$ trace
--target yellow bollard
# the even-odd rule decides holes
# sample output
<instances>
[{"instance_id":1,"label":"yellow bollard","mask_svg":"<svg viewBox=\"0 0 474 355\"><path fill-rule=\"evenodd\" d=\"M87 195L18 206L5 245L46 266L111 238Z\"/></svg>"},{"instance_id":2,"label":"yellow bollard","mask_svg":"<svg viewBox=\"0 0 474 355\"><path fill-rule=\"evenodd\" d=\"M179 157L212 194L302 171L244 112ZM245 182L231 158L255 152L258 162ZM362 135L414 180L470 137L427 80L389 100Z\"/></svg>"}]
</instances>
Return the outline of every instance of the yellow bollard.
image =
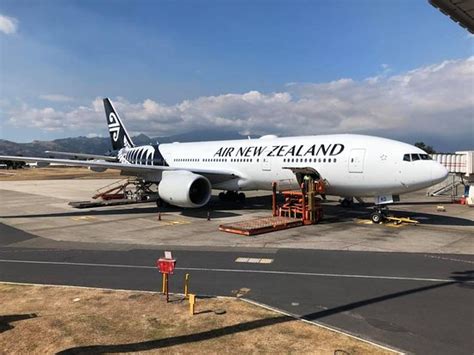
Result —
<instances>
[{"instance_id":1,"label":"yellow bollard","mask_svg":"<svg viewBox=\"0 0 474 355\"><path fill-rule=\"evenodd\" d=\"M163 273L162 276L162 294L166 294L167 292L167 276L169 276L165 273Z\"/></svg>"},{"instance_id":2,"label":"yellow bollard","mask_svg":"<svg viewBox=\"0 0 474 355\"><path fill-rule=\"evenodd\" d=\"M189 296L188 291L189 293L189 276L191 276L187 273L188 274L185 274L184 293L185 298L188 298Z\"/></svg>"},{"instance_id":3,"label":"yellow bollard","mask_svg":"<svg viewBox=\"0 0 474 355\"><path fill-rule=\"evenodd\" d=\"M190 311L190 315L194 315L195 311L195 294L189 294L189 299Z\"/></svg>"}]
</instances>

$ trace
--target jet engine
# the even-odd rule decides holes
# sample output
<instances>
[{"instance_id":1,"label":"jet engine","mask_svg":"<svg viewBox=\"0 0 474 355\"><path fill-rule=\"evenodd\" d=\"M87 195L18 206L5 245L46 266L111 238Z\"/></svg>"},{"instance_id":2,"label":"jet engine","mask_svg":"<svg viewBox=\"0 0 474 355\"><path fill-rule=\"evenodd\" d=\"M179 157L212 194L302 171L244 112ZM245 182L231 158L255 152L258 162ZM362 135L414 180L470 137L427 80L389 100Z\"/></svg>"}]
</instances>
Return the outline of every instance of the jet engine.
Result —
<instances>
[{"instance_id":1,"label":"jet engine","mask_svg":"<svg viewBox=\"0 0 474 355\"><path fill-rule=\"evenodd\" d=\"M187 171L164 171L158 187L158 194L162 200L174 206L192 208L197 208L205 205L210 200L212 188L210 182L206 177Z\"/></svg>"}]
</instances>

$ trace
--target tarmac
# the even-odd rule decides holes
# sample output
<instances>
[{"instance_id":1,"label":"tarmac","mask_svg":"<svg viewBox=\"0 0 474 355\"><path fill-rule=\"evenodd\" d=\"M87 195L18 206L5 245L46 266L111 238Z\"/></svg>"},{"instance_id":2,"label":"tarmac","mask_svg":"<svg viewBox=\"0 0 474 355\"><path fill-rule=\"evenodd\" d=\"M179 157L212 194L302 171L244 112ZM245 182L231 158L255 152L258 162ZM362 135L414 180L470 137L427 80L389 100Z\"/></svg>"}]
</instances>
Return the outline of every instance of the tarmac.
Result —
<instances>
[{"instance_id":1,"label":"tarmac","mask_svg":"<svg viewBox=\"0 0 474 355\"><path fill-rule=\"evenodd\" d=\"M147 204L78 210L68 206L68 201L89 200L94 190L111 182L103 180L0 181L0 281L103 287L122 289L159 290L161 281L154 261L170 249L179 262L171 283L171 291L182 292L182 282L185 273L190 273L192 293L243 297L284 311L312 322L325 325L405 352L440 354L450 353L473 354L474 298L472 294L474 285L474 210L466 206L451 204L448 198L430 198L421 193L408 195L390 209L395 215L411 217L420 221L419 225L396 226L365 224L371 211L370 206L356 206L350 209L340 208L334 199L324 204L325 218L323 223L250 237L218 232L218 226L223 223L270 215L270 197L265 193L250 193L246 204L223 203L214 198L209 208L194 210L162 209L161 222L157 217L157 207L152 204ZM447 212L437 212L437 205L443 205ZM206 219L210 210L211 220Z\"/></svg>"},{"instance_id":2,"label":"tarmac","mask_svg":"<svg viewBox=\"0 0 474 355\"><path fill-rule=\"evenodd\" d=\"M161 221L158 220L158 211L155 203L97 208L77 209L67 206L70 201L90 200L93 191L115 180L46 180L41 181L0 181L0 195L2 202L0 209L1 222L51 240L67 242L131 244L182 247L194 246L205 247L288 248L331 250L450 253L455 254L474 254L474 209L450 203L449 198L426 197L423 193L402 196L402 201L391 207L392 214L399 216L409 216L422 223L416 226L371 225L364 223L372 211L370 206L359 206L349 209L339 208L336 198L324 204L325 219L319 224L250 237L228 234L218 230L219 225L259 217L269 216L271 199L266 192L249 193L245 205L219 201L214 197L205 209L185 209L169 208L161 209ZM437 205L443 205L447 212L437 212ZM211 220L207 220L209 212Z\"/></svg>"}]
</instances>

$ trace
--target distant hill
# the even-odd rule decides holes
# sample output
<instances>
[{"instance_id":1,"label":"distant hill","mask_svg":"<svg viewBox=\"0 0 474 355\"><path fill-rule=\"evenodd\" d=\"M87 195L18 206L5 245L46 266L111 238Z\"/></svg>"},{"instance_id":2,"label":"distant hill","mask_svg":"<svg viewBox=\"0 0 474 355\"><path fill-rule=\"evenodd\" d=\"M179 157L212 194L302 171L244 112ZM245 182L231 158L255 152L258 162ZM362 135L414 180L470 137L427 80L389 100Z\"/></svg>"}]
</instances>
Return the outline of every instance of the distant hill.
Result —
<instances>
[{"instance_id":1,"label":"distant hill","mask_svg":"<svg viewBox=\"0 0 474 355\"><path fill-rule=\"evenodd\" d=\"M14 155L31 156L46 157L49 156L43 152L47 150L95 154L105 154L111 150L110 137L96 137L90 138L81 136L79 137L63 138L50 141L34 141L30 143L18 143L6 140L0 140L0 155ZM183 142L241 139L248 138L236 132L222 132L210 130L203 130L165 137L159 137L151 138L143 134L131 138L136 145L142 145L159 142L160 143Z\"/></svg>"}]
</instances>

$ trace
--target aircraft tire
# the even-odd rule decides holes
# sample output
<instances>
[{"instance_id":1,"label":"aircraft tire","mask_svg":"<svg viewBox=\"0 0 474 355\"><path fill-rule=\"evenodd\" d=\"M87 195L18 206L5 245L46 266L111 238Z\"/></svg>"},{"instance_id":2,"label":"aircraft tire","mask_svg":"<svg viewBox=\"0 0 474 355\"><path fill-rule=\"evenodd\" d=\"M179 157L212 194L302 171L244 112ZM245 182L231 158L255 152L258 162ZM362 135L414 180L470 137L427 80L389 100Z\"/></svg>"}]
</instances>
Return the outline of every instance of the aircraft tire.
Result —
<instances>
[{"instance_id":1,"label":"aircraft tire","mask_svg":"<svg viewBox=\"0 0 474 355\"><path fill-rule=\"evenodd\" d=\"M371 218L372 222L378 224L382 222L383 216L381 212L376 211L371 214Z\"/></svg>"}]
</instances>

